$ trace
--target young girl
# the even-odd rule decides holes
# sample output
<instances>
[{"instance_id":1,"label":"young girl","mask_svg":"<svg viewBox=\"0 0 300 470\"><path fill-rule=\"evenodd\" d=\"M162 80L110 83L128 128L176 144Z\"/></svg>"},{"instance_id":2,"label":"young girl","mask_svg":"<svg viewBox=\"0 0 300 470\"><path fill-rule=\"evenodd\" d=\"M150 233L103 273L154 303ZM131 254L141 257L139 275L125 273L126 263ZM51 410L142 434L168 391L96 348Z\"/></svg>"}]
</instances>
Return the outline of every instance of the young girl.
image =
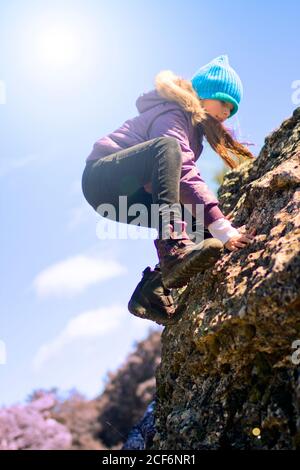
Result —
<instances>
[{"instance_id":1,"label":"young girl","mask_svg":"<svg viewBox=\"0 0 300 470\"><path fill-rule=\"evenodd\" d=\"M165 325L175 312L171 289L186 285L191 277L213 265L220 256L223 246L231 251L244 247L253 239L254 231L242 233L233 227L218 206L219 202L203 180L195 164L204 148L202 143L204 135L214 150L230 168L234 168L244 160L254 158L250 151L240 143L236 141L222 123L236 113L243 93L241 79L229 64L228 55L221 55L199 69L190 80L184 79L167 70L160 72L155 79L155 89L140 95L136 102L139 115L126 121L116 130L98 140L87 158L82 177L82 191L88 203L101 214L101 204L110 203L115 210L113 216L108 212L107 217L119 222L134 223L158 229L158 237L154 241L159 261L154 270L148 266L143 272L143 277L134 292L128 304L129 311L137 316L152 319ZM136 203L144 204L147 221L143 224L127 212L125 220L121 213L119 196L127 196L127 208ZM199 218L196 209L201 204L203 208L204 241L197 243L193 241L195 224L199 227ZM191 208L192 226L188 227L182 213L185 203ZM151 213L152 204L158 204L158 218L154 222Z\"/></svg>"}]
</instances>

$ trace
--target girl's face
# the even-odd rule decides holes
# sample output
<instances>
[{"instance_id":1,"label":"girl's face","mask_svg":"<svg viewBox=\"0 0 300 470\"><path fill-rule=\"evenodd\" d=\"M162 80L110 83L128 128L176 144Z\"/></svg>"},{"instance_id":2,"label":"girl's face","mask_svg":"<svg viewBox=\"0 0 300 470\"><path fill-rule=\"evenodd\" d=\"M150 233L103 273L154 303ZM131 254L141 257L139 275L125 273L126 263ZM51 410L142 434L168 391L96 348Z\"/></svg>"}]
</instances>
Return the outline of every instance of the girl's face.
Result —
<instances>
[{"instance_id":1,"label":"girl's face","mask_svg":"<svg viewBox=\"0 0 300 470\"><path fill-rule=\"evenodd\" d=\"M211 115L216 118L221 122L225 121L230 115L231 112L233 108L234 107L232 103L226 102L221 100L213 99L201 99L201 103L205 110Z\"/></svg>"}]
</instances>

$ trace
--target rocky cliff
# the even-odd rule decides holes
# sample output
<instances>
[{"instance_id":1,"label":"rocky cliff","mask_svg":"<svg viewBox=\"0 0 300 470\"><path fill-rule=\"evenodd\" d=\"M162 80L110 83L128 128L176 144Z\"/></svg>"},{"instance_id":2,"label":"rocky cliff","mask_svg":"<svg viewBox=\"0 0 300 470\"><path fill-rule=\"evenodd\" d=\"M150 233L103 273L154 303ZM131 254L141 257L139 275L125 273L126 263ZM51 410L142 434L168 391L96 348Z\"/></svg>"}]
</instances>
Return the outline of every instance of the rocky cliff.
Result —
<instances>
[{"instance_id":1,"label":"rocky cliff","mask_svg":"<svg viewBox=\"0 0 300 470\"><path fill-rule=\"evenodd\" d=\"M178 321L165 328L162 335L162 358L156 372L157 398L155 409L156 432L151 449L294 449L300 447L300 423L299 414L300 382L298 358L295 341L300 340L300 262L299 258L300 236L300 107L282 125L267 137L259 155L253 162L243 164L226 175L218 194L223 213L233 212L233 225L237 227L256 228L257 234L253 243L235 252L224 249L223 255L214 267L193 279L188 286L174 292L178 303Z\"/></svg>"}]
</instances>

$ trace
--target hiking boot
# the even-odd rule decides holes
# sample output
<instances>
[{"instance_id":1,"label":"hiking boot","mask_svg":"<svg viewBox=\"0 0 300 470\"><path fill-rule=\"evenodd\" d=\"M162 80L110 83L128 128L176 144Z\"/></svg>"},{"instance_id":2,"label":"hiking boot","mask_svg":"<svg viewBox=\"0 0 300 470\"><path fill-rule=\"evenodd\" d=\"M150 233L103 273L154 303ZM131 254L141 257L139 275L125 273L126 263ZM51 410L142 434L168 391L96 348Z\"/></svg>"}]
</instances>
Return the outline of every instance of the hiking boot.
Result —
<instances>
[{"instance_id":1,"label":"hiking boot","mask_svg":"<svg viewBox=\"0 0 300 470\"><path fill-rule=\"evenodd\" d=\"M170 237L165 239L157 238L154 242L158 255L162 277L162 282L166 288L178 288L186 285L190 279L198 273L202 273L207 269L213 266L220 257L223 246L222 242L215 238L211 238L205 239L199 243L194 243L188 236L185 229L187 224L185 221L181 221L181 232L175 232L173 226L169 223Z\"/></svg>"},{"instance_id":2,"label":"hiking boot","mask_svg":"<svg viewBox=\"0 0 300 470\"><path fill-rule=\"evenodd\" d=\"M142 279L136 287L128 304L128 308L129 312L138 317L152 320L159 324L164 325L171 323L171 319L175 312L174 302L171 293L170 289L165 288L162 282L161 273L157 264L155 269L151 270L151 266L147 266L142 273L143 275Z\"/></svg>"}]
</instances>

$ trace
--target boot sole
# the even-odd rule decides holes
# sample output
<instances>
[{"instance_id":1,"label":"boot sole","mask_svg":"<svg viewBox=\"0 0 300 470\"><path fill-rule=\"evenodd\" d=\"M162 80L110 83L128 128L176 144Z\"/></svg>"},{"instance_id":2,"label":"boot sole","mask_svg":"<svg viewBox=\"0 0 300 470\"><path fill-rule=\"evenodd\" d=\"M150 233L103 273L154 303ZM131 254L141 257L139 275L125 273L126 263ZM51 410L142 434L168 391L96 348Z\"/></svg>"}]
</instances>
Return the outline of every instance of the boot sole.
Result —
<instances>
[{"instance_id":1,"label":"boot sole","mask_svg":"<svg viewBox=\"0 0 300 470\"><path fill-rule=\"evenodd\" d=\"M205 239L205 248L203 249L196 250L181 261L169 272L165 273L162 272L162 282L166 288L179 288L185 286L189 281L193 277L197 274L203 272L207 269L213 266L220 257L221 252L223 248L223 243L216 239L212 240ZM197 257L197 251L199 252Z\"/></svg>"},{"instance_id":2,"label":"boot sole","mask_svg":"<svg viewBox=\"0 0 300 470\"><path fill-rule=\"evenodd\" d=\"M147 305L145 308L141 304L134 300L130 300L128 304L128 309L130 313L140 318L155 321L155 322L165 326L166 325L172 324L172 319L167 317L163 317L163 315L152 309L151 304L149 301Z\"/></svg>"}]
</instances>

